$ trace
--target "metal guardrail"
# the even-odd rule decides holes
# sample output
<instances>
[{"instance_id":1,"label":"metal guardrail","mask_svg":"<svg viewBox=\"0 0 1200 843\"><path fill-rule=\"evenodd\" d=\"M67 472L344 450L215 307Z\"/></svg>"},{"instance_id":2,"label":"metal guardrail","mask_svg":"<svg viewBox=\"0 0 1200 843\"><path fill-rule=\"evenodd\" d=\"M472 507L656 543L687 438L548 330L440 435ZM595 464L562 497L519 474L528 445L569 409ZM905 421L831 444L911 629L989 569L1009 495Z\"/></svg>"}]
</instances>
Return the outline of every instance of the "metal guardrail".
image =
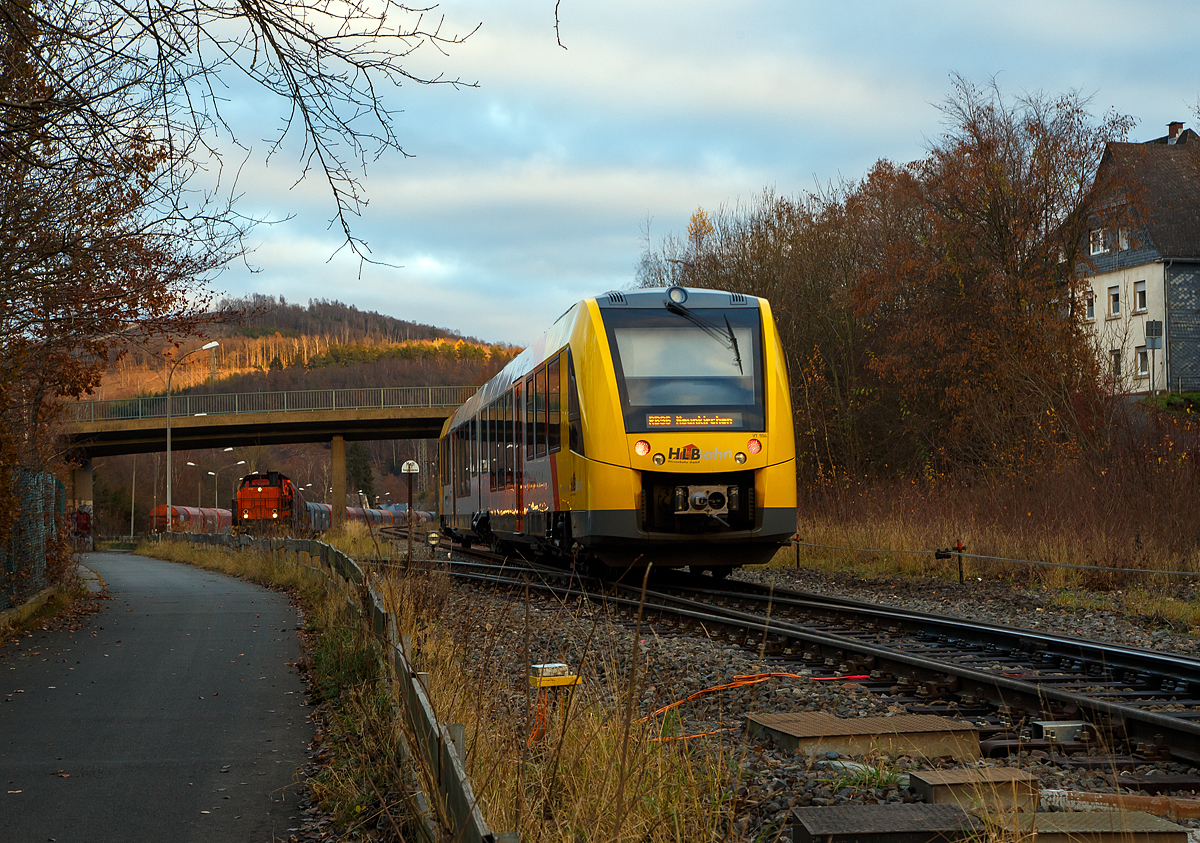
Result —
<instances>
[{"instance_id":1,"label":"metal guardrail","mask_svg":"<svg viewBox=\"0 0 1200 843\"><path fill-rule=\"evenodd\" d=\"M433 386L429 387L394 387L190 395L171 395L171 417L219 415L236 415L254 413L344 410L458 407L478 390L476 386ZM102 401L82 401L69 404L66 420L70 422L91 422L117 420L165 419L167 408L166 395Z\"/></svg>"},{"instance_id":2,"label":"metal guardrail","mask_svg":"<svg viewBox=\"0 0 1200 843\"><path fill-rule=\"evenodd\" d=\"M322 570L337 574L361 603L359 607L381 644L389 654L398 684L400 706L416 744L416 750L433 779L444 814L451 826L449 839L463 843L519 843L519 832L490 832L482 815L465 769L462 725L438 722L421 680L406 651L408 641L395 641L398 628L394 614L388 612L354 560L330 545L314 540L205 534L166 533L161 535L173 540L226 547L308 554L310 560L318 560ZM426 819L417 825L427 843L436 843L443 838Z\"/></svg>"}]
</instances>

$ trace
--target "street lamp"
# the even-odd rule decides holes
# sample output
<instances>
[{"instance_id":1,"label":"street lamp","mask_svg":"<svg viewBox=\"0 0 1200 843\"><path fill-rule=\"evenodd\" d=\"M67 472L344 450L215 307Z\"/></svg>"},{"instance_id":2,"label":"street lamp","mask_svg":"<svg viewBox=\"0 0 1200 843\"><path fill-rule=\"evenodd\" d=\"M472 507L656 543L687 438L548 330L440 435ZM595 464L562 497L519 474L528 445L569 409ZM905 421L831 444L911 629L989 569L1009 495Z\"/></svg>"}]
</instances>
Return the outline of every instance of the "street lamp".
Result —
<instances>
[{"instance_id":1,"label":"street lamp","mask_svg":"<svg viewBox=\"0 0 1200 843\"><path fill-rule=\"evenodd\" d=\"M220 471L223 470L241 465L245 465L245 459L236 463L219 468L215 471L209 471L208 474L214 476L214 508L219 508L218 495L218 482L217 477Z\"/></svg>"},{"instance_id":2,"label":"street lamp","mask_svg":"<svg viewBox=\"0 0 1200 843\"><path fill-rule=\"evenodd\" d=\"M167 518L167 532L173 531L172 485L171 442L171 382L175 368L185 359L198 351L209 350L215 348L219 345L219 341L212 341L179 357L172 365L168 377L166 403L166 496Z\"/></svg>"},{"instance_id":3,"label":"street lamp","mask_svg":"<svg viewBox=\"0 0 1200 843\"><path fill-rule=\"evenodd\" d=\"M202 507L202 476L198 471L197 502L197 509ZM185 465L200 468L197 464L191 461L187 461Z\"/></svg>"}]
</instances>

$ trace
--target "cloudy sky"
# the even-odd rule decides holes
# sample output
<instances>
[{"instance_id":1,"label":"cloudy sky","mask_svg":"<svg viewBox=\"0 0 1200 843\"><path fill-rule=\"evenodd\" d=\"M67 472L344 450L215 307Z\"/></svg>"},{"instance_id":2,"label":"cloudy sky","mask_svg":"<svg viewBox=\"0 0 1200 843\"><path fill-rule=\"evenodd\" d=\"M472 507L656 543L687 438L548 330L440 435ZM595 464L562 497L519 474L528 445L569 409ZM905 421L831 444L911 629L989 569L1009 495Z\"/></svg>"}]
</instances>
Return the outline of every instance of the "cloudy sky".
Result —
<instances>
[{"instance_id":1,"label":"cloudy sky","mask_svg":"<svg viewBox=\"0 0 1200 843\"><path fill-rule=\"evenodd\" d=\"M446 0L439 8L449 32L479 31L445 57L423 48L405 64L413 73L478 81L479 88L409 85L386 93L408 158L391 155L371 164L364 183L371 204L354 228L384 266L368 266L338 251L342 235L328 226L332 203L317 179L296 186L295 156L276 156L264 167L265 142L255 146L239 181L248 213L291 220L254 231L253 273L237 265L215 280L219 292L283 294L289 302L327 298L496 341L525 345L579 298L630 285L646 240L684 231L692 210L732 205L770 188L789 196L830 181L860 179L876 159L915 160L940 132L938 104L950 93L952 72L984 85L994 76L1006 93L1082 91L1096 114L1111 109L1136 117L1135 141L1161 136L1172 119L1198 129L1200 3L1189 0L1012 0L1002 3L769 0L720 3L703 0L560 0L562 50L554 33L554 0ZM269 136L280 106L251 99L234 105L244 141ZM249 123L252 112L269 122Z\"/></svg>"}]
</instances>

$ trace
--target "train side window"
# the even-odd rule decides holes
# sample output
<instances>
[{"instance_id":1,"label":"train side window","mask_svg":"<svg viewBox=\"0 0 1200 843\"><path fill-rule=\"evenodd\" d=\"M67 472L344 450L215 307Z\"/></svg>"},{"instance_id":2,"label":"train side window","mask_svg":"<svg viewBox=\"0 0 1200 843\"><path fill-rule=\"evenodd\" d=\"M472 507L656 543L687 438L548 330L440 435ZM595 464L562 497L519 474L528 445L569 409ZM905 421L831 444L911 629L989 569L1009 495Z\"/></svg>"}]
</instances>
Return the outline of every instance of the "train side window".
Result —
<instances>
[{"instance_id":1,"label":"train side window","mask_svg":"<svg viewBox=\"0 0 1200 843\"><path fill-rule=\"evenodd\" d=\"M453 464L455 497L461 497L465 495L464 489L469 481L467 450L468 443L466 435L468 428L465 424L456 429L453 441Z\"/></svg>"},{"instance_id":2,"label":"train side window","mask_svg":"<svg viewBox=\"0 0 1200 843\"><path fill-rule=\"evenodd\" d=\"M483 477L487 477L487 485L489 489L494 487L492 460L492 440L491 417L492 411L490 406L485 406L481 412L481 417L480 421L481 427L480 443L481 447L480 459L481 463L481 489L484 485Z\"/></svg>"},{"instance_id":3,"label":"train side window","mask_svg":"<svg viewBox=\"0 0 1200 843\"><path fill-rule=\"evenodd\" d=\"M443 440L439 444L439 486L444 487L451 483L451 468L447 465L448 461L447 458L451 450L452 444L456 438L458 433L456 428ZM453 476L457 481L457 475Z\"/></svg>"},{"instance_id":4,"label":"train side window","mask_svg":"<svg viewBox=\"0 0 1200 843\"><path fill-rule=\"evenodd\" d=\"M557 355L550 362L547 367L548 382L547 405L547 439L548 449L550 453L558 452L561 448L560 359Z\"/></svg>"},{"instance_id":5,"label":"train side window","mask_svg":"<svg viewBox=\"0 0 1200 843\"><path fill-rule=\"evenodd\" d=\"M469 464L469 473L470 477L478 477L478 423L476 417L473 416L469 421L468 434L468 451L467 456Z\"/></svg>"},{"instance_id":6,"label":"train side window","mask_svg":"<svg viewBox=\"0 0 1200 843\"><path fill-rule=\"evenodd\" d=\"M567 391L568 448L579 455L584 455L584 448L582 432L581 416L575 370L573 363L573 356L568 349L567 358L567 378L568 382Z\"/></svg>"},{"instance_id":7,"label":"train side window","mask_svg":"<svg viewBox=\"0 0 1200 843\"><path fill-rule=\"evenodd\" d=\"M537 458L547 455L546 442L547 379L546 367L542 366L536 373L536 453Z\"/></svg>"},{"instance_id":8,"label":"train side window","mask_svg":"<svg viewBox=\"0 0 1200 843\"><path fill-rule=\"evenodd\" d=\"M535 421L536 417L535 402L536 398L535 379L534 375L530 375L525 382L525 460L532 460L535 456Z\"/></svg>"},{"instance_id":9,"label":"train side window","mask_svg":"<svg viewBox=\"0 0 1200 843\"><path fill-rule=\"evenodd\" d=\"M499 417L497 402L493 401L489 408L490 466L490 475L491 487L494 491L500 482L501 472L500 462L501 454L500 450L501 446L498 427Z\"/></svg>"},{"instance_id":10,"label":"train side window","mask_svg":"<svg viewBox=\"0 0 1200 843\"><path fill-rule=\"evenodd\" d=\"M469 426L464 424L456 432L456 448L455 465L457 477L456 492L456 497L464 497L469 494L470 484L470 455Z\"/></svg>"}]
</instances>

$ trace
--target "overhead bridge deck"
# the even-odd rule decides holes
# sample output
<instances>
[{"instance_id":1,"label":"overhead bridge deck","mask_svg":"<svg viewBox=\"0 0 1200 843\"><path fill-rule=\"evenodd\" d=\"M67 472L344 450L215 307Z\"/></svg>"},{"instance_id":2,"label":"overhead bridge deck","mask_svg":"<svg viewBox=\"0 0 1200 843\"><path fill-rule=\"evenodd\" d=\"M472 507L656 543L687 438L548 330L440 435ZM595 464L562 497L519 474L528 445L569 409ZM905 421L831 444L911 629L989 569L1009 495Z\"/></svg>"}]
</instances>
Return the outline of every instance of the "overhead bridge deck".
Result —
<instances>
[{"instance_id":1,"label":"overhead bridge deck","mask_svg":"<svg viewBox=\"0 0 1200 843\"><path fill-rule=\"evenodd\" d=\"M335 437L352 440L437 438L444 420L477 389L473 386L395 387L171 396L170 422L173 451L200 448L331 441ZM69 407L64 433L72 449L88 458L121 454L150 453L166 448L167 397L156 396L115 400L76 402Z\"/></svg>"}]
</instances>

